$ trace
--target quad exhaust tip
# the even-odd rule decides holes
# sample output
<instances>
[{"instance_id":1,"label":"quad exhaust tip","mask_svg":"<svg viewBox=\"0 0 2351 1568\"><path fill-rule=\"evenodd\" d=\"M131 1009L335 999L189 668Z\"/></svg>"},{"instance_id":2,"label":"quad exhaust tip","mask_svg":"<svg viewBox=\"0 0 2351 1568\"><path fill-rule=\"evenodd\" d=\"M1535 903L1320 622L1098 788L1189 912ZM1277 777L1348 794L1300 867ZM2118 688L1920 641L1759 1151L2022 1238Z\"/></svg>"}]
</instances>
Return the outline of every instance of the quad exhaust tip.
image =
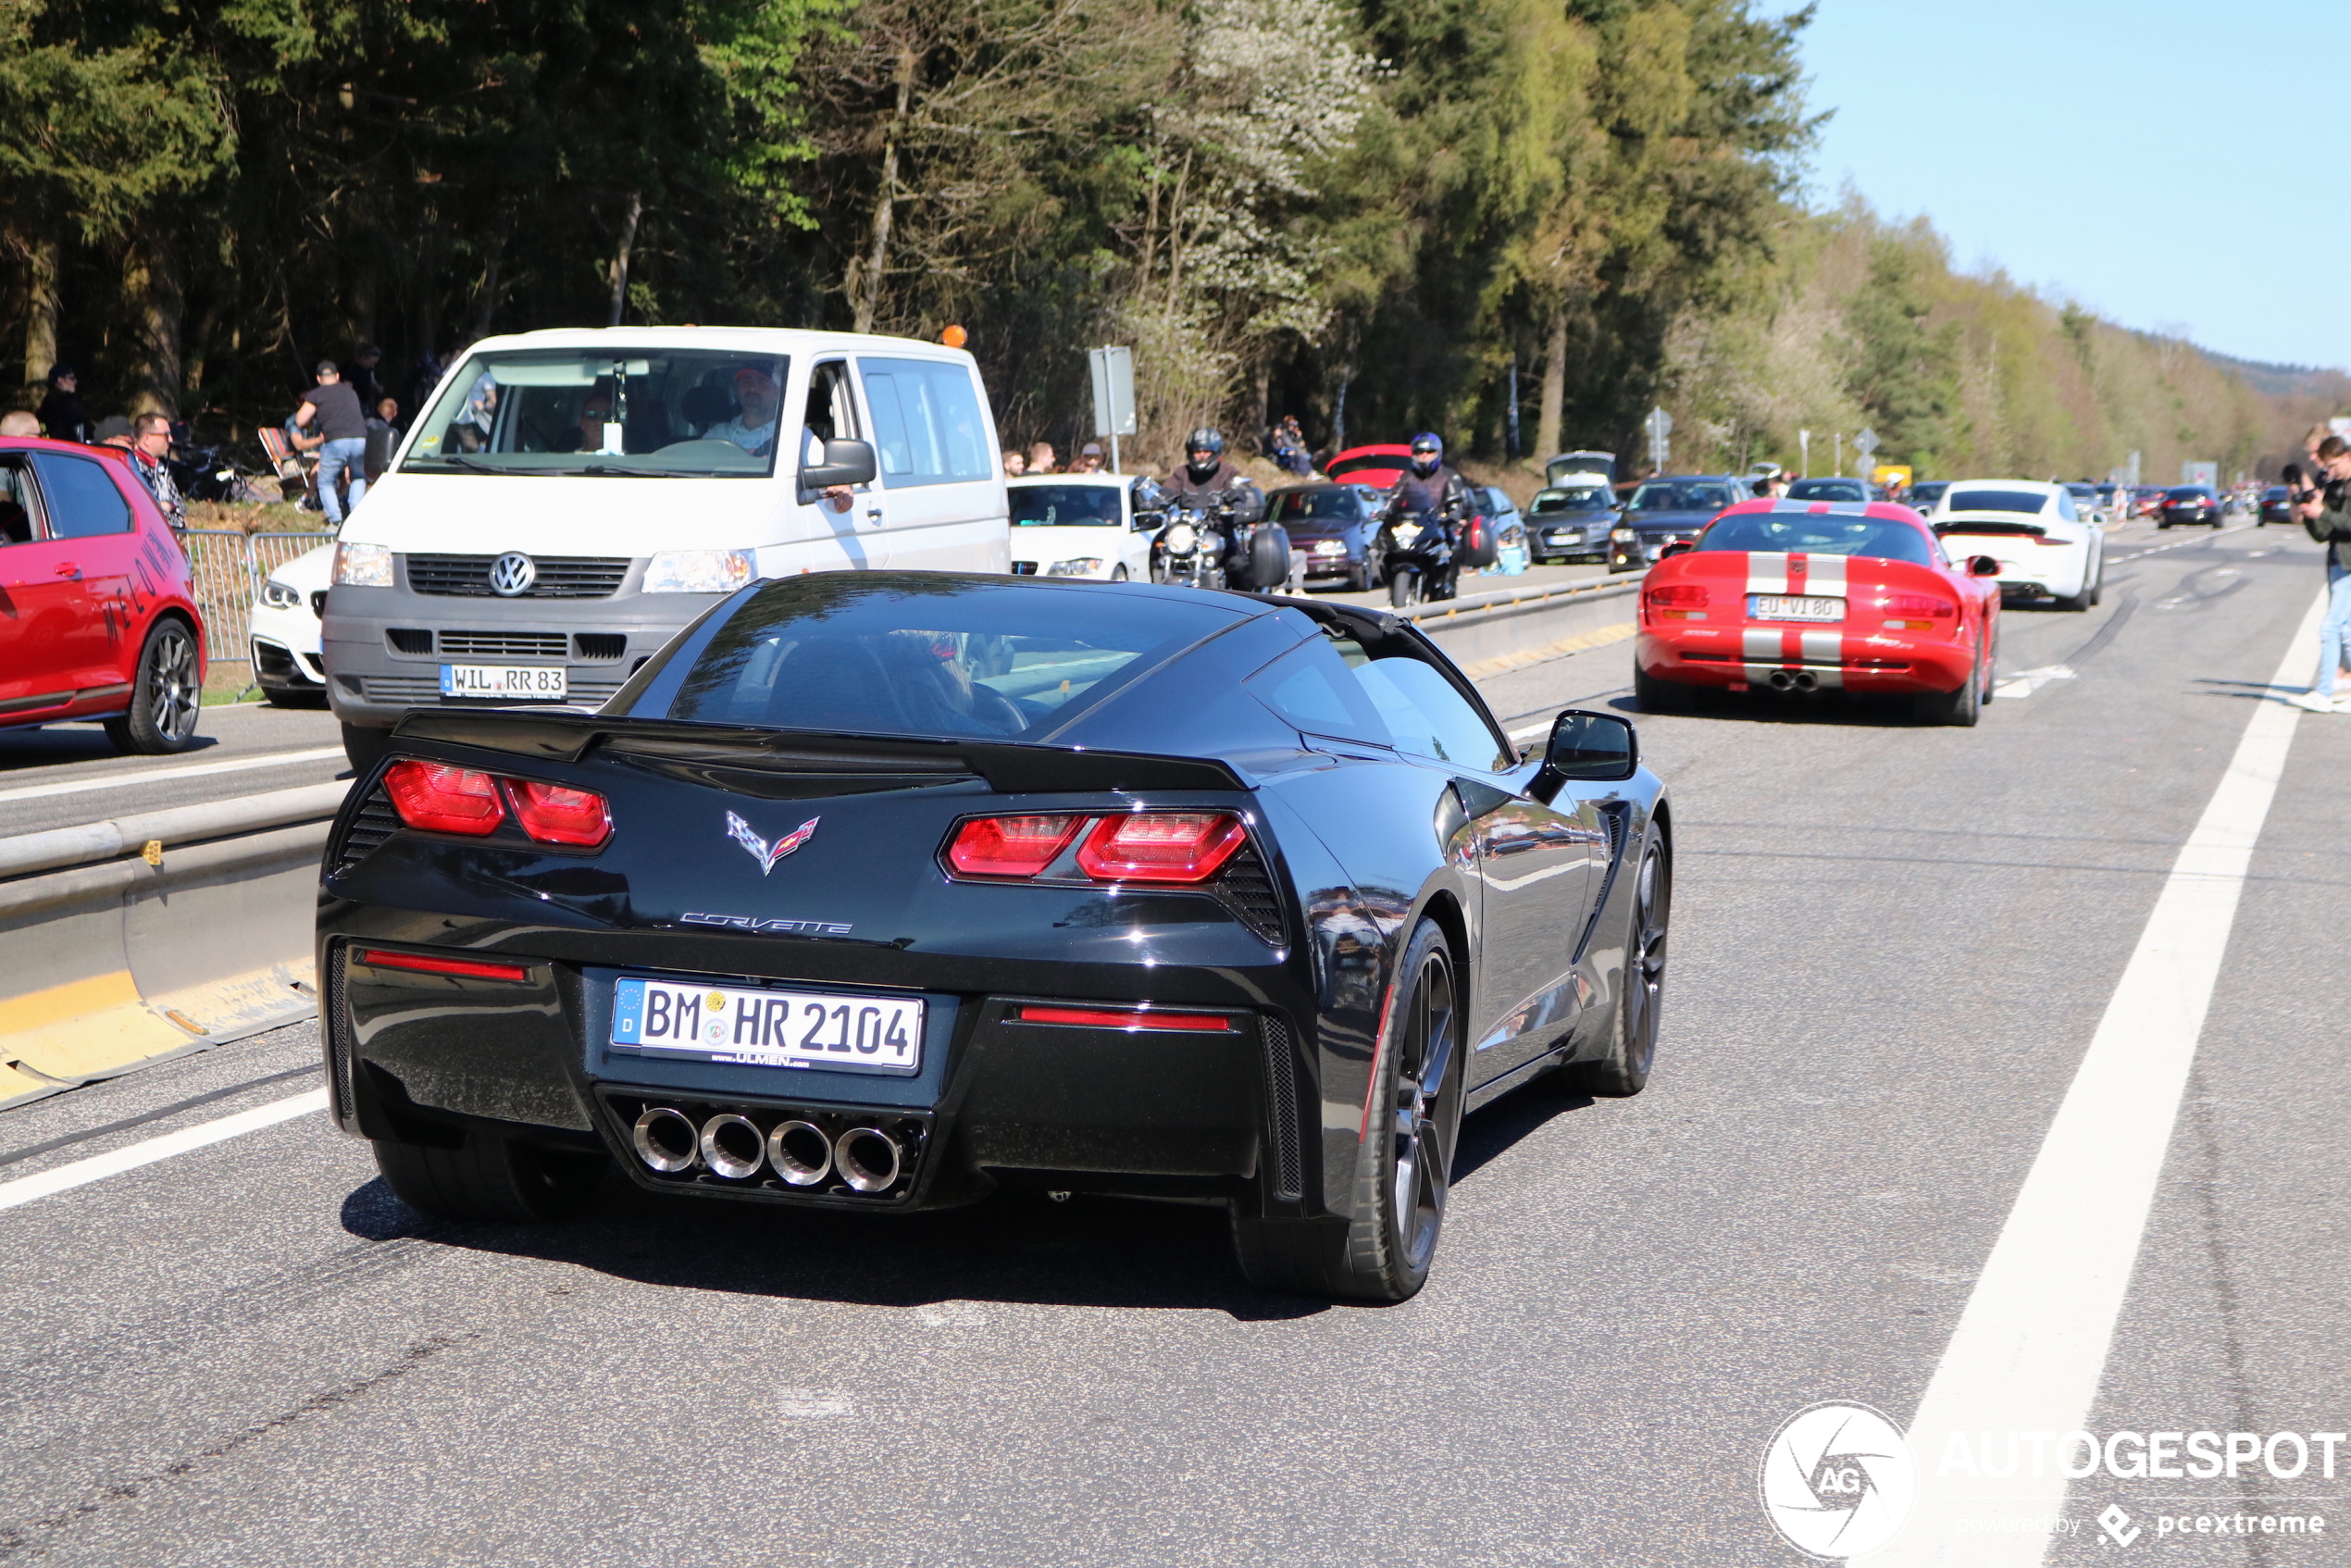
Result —
<instances>
[{"instance_id":1,"label":"quad exhaust tip","mask_svg":"<svg viewBox=\"0 0 2351 1568\"><path fill-rule=\"evenodd\" d=\"M699 1135L692 1120L672 1106L649 1107L636 1119L632 1134L634 1146L643 1163L657 1173L673 1174L691 1168L696 1159Z\"/></svg>"},{"instance_id":2,"label":"quad exhaust tip","mask_svg":"<svg viewBox=\"0 0 2351 1568\"><path fill-rule=\"evenodd\" d=\"M781 1122L768 1134L765 1146L768 1162L781 1179L793 1187L813 1187L821 1183L832 1169L834 1146L820 1128L809 1121L794 1119Z\"/></svg>"},{"instance_id":3,"label":"quad exhaust tip","mask_svg":"<svg viewBox=\"0 0 2351 1568\"><path fill-rule=\"evenodd\" d=\"M643 1165L659 1174L682 1175L700 1165L721 1178L739 1181L755 1177L765 1165L787 1186L813 1189L835 1176L852 1191L866 1195L888 1192L904 1174L904 1153L898 1139L879 1126L852 1125L833 1138L813 1120L787 1118L764 1134L751 1117L731 1111L714 1114L700 1125L677 1106L657 1105L645 1108L634 1120L631 1141Z\"/></svg>"},{"instance_id":4,"label":"quad exhaust tip","mask_svg":"<svg viewBox=\"0 0 2351 1568\"><path fill-rule=\"evenodd\" d=\"M876 1126L852 1126L841 1132L833 1148L834 1164L845 1183L857 1192L873 1193L883 1191L895 1182L901 1170L901 1157L897 1143Z\"/></svg>"}]
</instances>

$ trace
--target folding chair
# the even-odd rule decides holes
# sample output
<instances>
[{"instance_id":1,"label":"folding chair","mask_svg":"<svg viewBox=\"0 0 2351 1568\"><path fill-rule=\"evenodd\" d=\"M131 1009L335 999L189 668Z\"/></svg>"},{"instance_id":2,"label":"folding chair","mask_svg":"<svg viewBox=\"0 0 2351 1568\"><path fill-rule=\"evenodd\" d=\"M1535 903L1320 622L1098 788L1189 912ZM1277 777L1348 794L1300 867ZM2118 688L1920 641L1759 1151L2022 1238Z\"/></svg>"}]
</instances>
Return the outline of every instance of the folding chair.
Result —
<instances>
[{"instance_id":1,"label":"folding chair","mask_svg":"<svg viewBox=\"0 0 2351 1568\"><path fill-rule=\"evenodd\" d=\"M317 505L315 454L296 453L281 427L264 427L257 433L273 472L280 481L282 493L298 493L306 499L315 510Z\"/></svg>"}]
</instances>

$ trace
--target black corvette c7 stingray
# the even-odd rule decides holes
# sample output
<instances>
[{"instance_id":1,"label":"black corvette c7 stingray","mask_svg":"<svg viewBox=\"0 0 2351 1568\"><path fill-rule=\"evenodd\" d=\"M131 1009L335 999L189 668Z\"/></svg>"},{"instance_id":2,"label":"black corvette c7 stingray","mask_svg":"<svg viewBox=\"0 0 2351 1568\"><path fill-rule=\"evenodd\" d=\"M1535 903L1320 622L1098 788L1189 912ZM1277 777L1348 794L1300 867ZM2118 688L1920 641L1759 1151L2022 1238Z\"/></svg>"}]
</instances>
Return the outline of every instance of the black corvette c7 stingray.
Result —
<instances>
[{"instance_id":1,"label":"black corvette c7 stingray","mask_svg":"<svg viewBox=\"0 0 2351 1568\"><path fill-rule=\"evenodd\" d=\"M584 1201L612 1158L648 1189L753 1201L901 1211L968 1203L1000 1186L1227 1201L1243 1270L1265 1287L1378 1300L1410 1296L1428 1274L1462 1113L1557 1068L1600 1095L1637 1092L1650 1071L1665 956L1673 850L1663 790L1618 716L1561 714L1541 755L1523 758L1462 675L1409 623L1359 607L1148 586L923 574L840 573L753 584L679 635L597 714L505 707L413 714L354 789L326 849L317 940L330 1082L338 1124L370 1141L391 1187L415 1207L459 1218L553 1220Z\"/></svg>"}]
</instances>

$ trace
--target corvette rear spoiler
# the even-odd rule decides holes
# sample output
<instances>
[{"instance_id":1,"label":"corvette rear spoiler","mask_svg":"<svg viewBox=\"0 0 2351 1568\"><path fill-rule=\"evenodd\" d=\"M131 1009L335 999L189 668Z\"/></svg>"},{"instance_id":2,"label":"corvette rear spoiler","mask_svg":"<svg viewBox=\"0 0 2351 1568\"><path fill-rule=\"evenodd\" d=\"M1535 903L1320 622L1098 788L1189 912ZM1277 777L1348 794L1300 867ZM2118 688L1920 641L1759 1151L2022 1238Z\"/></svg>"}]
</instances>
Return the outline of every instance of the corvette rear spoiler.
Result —
<instances>
[{"instance_id":1,"label":"corvette rear spoiler","mask_svg":"<svg viewBox=\"0 0 2351 1568\"><path fill-rule=\"evenodd\" d=\"M792 775L877 775L979 778L1000 793L1170 790L1245 790L1249 786L1222 760L971 740L902 738L721 726L662 719L608 718L587 714L504 710L475 711L422 710L406 715L393 731L396 740L430 740L525 757L576 763L595 749L658 763Z\"/></svg>"}]
</instances>

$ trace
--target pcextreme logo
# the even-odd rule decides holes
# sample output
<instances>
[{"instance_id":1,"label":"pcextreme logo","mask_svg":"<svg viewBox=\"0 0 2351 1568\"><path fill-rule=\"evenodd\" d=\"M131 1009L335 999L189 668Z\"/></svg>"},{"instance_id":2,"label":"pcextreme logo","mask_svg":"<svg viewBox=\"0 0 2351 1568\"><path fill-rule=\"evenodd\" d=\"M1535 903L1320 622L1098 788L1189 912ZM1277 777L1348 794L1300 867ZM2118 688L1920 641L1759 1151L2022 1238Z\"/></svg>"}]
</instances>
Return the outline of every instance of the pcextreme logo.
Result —
<instances>
[{"instance_id":1,"label":"pcextreme logo","mask_svg":"<svg viewBox=\"0 0 2351 1568\"><path fill-rule=\"evenodd\" d=\"M1800 1551L1822 1561L1836 1562L1872 1550L1889 1541L1906 1522L1916 1493L1916 1467L1903 1435L1882 1412L1864 1405L1835 1400L1810 1406L1785 1421L1770 1441L1760 1468L1760 1487L1763 1508L1781 1536Z\"/></svg>"}]
</instances>

